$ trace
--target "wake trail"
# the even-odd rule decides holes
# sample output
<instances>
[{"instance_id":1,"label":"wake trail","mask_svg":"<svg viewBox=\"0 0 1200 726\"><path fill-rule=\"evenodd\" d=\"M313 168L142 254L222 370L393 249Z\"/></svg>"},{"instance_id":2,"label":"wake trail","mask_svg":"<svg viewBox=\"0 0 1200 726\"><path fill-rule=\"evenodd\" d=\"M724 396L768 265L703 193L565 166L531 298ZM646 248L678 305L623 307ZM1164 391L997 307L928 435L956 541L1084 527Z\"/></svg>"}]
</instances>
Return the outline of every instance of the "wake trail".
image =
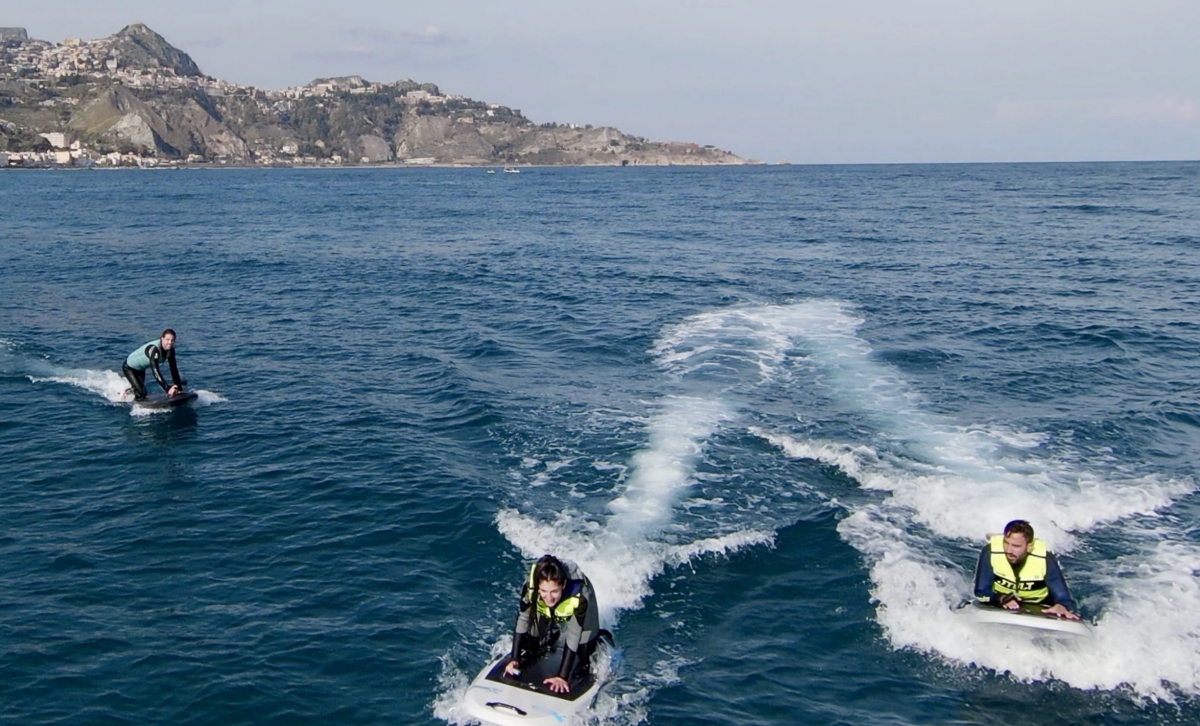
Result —
<instances>
[{"instance_id":1,"label":"wake trail","mask_svg":"<svg viewBox=\"0 0 1200 726\"><path fill-rule=\"evenodd\" d=\"M686 532L673 531L670 542L664 535L673 524L678 504L695 483L696 465L714 434L738 420L750 392L784 374L796 327L815 321L845 326L830 312L840 309L837 305L822 302L786 307L748 306L700 313L665 329L651 350L668 386L678 390L659 399L646 422L646 445L631 456L623 491L607 503L608 518L600 519L570 511L560 512L550 522L508 508L497 515L498 530L529 559L550 552L575 560L587 572L597 591L605 621L613 623L621 611L639 608L651 590L650 583L668 567L683 564L695 558L774 542L773 530L749 526L689 540Z\"/></svg>"},{"instance_id":2,"label":"wake trail","mask_svg":"<svg viewBox=\"0 0 1200 726\"><path fill-rule=\"evenodd\" d=\"M612 628L622 613L642 607L656 576L703 556L771 544L786 517L720 513L714 531L702 536L696 520L679 521L680 505L697 483L697 466L718 432L736 426L760 399L763 388L791 393L807 407L791 415L792 425L777 431L766 425L745 426L747 431L774 446L787 458L818 461L852 480L859 493L815 492L846 510L837 532L866 559L879 621L892 647L924 651L952 663L978 665L1028 680L1058 679L1078 688L1130 688L1153 699L1200 693L1200 594L1195 571L1200 549L1159 516L1194 490L1193 482L1133 473L1103 457L1089 459L1085 452L1050 453L1050 435L997 425L963 425L927 412L923 399L894 368L875 362L871 346L858 332L863 321L850 304L812 299L788 305L744 306L702 313L665 329L652 350L668 388L645 417L645 445L629 457L628 476L598 516L573 507L541 516L509 508L496 515L498 531L529 560L549 552L577 561L595 584L605 626ZM973 562L961 562L963 550L978 552L988 534L1014 518L1032 519L1039 537L1060 553L1074 552L1098 530L1117 531L1125 549L1119 577L1100 567L1083 567L1067 576L1105 594L1084 604L1102 611L1096 636L1085 643L1049 643L978 628L953 610L970 593ZM617 688L601 698L628 700L621 706L606 704L630 724L654 689L647 673L637 673L632 690ZM753 480L776 507L809 483ZM448 670L436 713L453 722L454 682L466 679ZM863 431L852 441L799 436L792 430L797 419L805 429ZM656 664L654 672L675 673L680 665L669 659ZM541 486L554 475L549 470L532 483ZM1145 607L1166 616L1145 618Z\"/></svg>"},{"instance_id":3,"label":"wake trail","mask_svg":"<svg viewBox=\"0 0 1200 726\"><path fill-rule=\"evenodd\" d=\"M51 383L68 385L99 396L109 403L114 404L131 405L131 415L140 417L166 413L171 409L144 407L136 404L128 382L121 373L112 370L76 369L57 366L44 361L24 361L25 376L30 382L36 384ZM201 389L191 389L198 395L192 406L203 407L227 401L224 397L217 393Z\"/></svg>"},{"instance_id":4,"label":"wake trail","mask_svg":"<svg viewBox=\"0 0 1200 726\"><path fill-rule=\"evenodd\" d=\"M621 612L640 608L651 591L651 582L669 567L681 565L708 554L728 554L743 548L774 543L774 531L747 527L706 537L689 537L687 532L665 536L673 523L676 507L695 482L696 465L714 434L739 419L739 393L771 380L779 371L791 346L786 323L752 308L700 314L666 329L651 351L663 373L666 387L676 390L655 402L646 421L646 445L631 455L623 490L606 504L607 516L595 517L572 510L560 511L547 520L512 509L501 510L495 518L499 532L529 560L548 552L577 562L592 582L600 605L602 627L614 628ZM688 661L676 657L658 661L650 671L631 675L629 688L602 691L592 718L638 723L644 716L644 703L655 689L678 680L677 672ZM452 723L462 723L463 714L456 707L469 682L469 677L444 663L441 694L434 705L435 715ZM493 646L494 657L504 653L504 643Z\"/></svg>"},{"instance_id":5,"label":"wake trail","mask_svg":"<svg viewBox=\"0 0 1200 726\"><path fill-rule=\"evenodd\" d=\"M869 344L857 335L858 320L842 313L840 324L797 328L797 344L808 348L814 383L825 388L830 397L857 409L879 429L877 441L835 441L751 428L788 457L822 462L855 482L866 497L842 502L849 514L838 526L839 535L867 558L879 621L893 646L931 652L951 662L979 665L1026 680L1058 679L1076 687L1110 689L1127 686L1145 697L1171 699L1177 693L1200 694L1200 589L1196 579L1200 548L1161 514L1195 490L1194 482L1132 472L1132 467L1075 452L1059 457L1047 451L1045 434L1016 431L1000 426L961 426L922 411L921 400L892 368L873 361ZM1086 601L1101 612L1095 636L1087 641L1053 644L978 627L952 610L972 589L970 563L958 563L964 543L977 554L987 534L1018 518L1031 519L1037 533L1054 551L1072 553L1100 530L1130 551L1114 562L1067 571L1068 578L1103 593Z\"/></svg>"}]
</instances>

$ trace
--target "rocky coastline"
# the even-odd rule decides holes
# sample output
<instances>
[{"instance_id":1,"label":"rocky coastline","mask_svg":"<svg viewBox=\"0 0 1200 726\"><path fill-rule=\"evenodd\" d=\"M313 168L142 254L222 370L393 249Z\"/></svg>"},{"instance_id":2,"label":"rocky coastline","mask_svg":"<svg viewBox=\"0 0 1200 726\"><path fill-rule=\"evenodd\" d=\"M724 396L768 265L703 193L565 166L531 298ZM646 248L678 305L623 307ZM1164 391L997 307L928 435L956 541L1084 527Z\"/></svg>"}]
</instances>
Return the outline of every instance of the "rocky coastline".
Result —
<instances>
[{"instance_id":1,"label":"rocky coastline","mask_svg":"<svg viewBox=\"0 0 1200 726\"><path fill-rule=\"evenodd\" d=\"M356 76L317 79L305 85L281 90L265 90L208 77L188 55L146 26L137 22L108 37L90 41L70 38L58 44L29 38L24 28L0 28L0 166L426 166L498 166L597 165L620 166L731 165L750 163L730 152L697 143L652 141L608 127L532 122L517 109L445 93L437 85L407 79L383 84Z\"/></svg>"}]
</instances>

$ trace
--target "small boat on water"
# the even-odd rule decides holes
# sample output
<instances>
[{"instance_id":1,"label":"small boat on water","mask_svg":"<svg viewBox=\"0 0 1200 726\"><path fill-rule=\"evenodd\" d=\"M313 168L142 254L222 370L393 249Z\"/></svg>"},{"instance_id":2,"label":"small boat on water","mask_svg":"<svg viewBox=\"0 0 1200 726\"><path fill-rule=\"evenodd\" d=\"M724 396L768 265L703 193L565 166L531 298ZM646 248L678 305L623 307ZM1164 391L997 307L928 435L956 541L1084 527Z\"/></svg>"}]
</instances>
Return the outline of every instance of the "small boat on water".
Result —
<instances>
[{"instance_id":1,"label":"small boat on water","mask_svg":"<svg viewBox=\"0 0 1200 726\"><path fill-rule=\"evenodd\" d=\"M503 169L504 173L519 173L521 172L517 169L513 167L506 167Z\"/></svg>"}]
</instances>

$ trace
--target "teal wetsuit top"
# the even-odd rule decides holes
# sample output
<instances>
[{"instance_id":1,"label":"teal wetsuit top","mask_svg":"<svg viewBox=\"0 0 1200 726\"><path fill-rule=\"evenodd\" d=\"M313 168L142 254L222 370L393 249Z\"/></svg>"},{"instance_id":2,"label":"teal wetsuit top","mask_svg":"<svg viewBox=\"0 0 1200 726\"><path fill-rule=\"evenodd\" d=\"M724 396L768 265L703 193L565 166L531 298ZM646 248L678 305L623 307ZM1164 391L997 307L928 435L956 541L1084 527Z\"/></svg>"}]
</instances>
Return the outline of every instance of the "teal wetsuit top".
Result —
<instances>
[{"instance_id":1,"label":"teal wetsuit top","mask_svg":"<svg viewBox=\"0 0 1200 726\"><path fill-rule=\"evenodd\" d=\"M149 352L151 348L157 349L159 358L163 357L159 339L154 339L139 347L128 355L126 361L126 365L137 370L145 370L149 368L153 365Z\"/></svg>"}]
</instances>

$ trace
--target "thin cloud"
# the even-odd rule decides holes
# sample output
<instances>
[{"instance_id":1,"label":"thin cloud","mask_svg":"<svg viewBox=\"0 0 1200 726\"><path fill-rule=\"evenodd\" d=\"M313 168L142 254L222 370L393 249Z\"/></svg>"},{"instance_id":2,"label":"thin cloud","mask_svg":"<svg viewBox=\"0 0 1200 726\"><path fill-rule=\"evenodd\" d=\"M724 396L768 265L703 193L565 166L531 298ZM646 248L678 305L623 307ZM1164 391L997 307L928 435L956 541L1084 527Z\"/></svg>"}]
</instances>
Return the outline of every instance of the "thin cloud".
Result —
<instances>
[{"instance_id":1,"label":"thin cloud","mask_svg":"<svg viewBox=\"0 0 1200 726\"><path fill-rule=\"evenodd\" d=\"M1161 97L1141 97L1106 99L1095 102L1092 111L1098 118L1115 119L1159 124L1192 123L1200 121L1200 100L1175 96L1163 96Z\"/></svg>"},{"instance_id":2,"label":"thin cloud","mask_svg":"<svg viewBox=\"0 0 1200 726\"><path fill-rule=\"evenodd\" d=\"M1200 122L1200 99L1177 96L1133 96L1067 100L1037 101L1006 99L996 104L994 117L997 122L1009 126L1022 126L1048 122L1075 121L1123 121L1139 124L1190 124Z\"/></svg>"},{"instance_id":3,"label":"thin cloud","mask_svg":"<svg viewBox=\"0 0 1200 726\"><path fill-rule=\"evenodd\" d=\"M297 51L293 56L298 59L335 63L349 61L374 64L407 63L435 60L449 52L459 52L466 44L465 40L450 35L434 25L429 25L418 31L355 27L342 30L335 38L336 47L314 48Z\"/></svg>"},{"instance_id":4,"label":"thin cloud","mask_svg":"<svg viewBox=\"0 0 1200 726\"><path fill-rule=\"evenodd\" d=\"M345 30L342 34L358 42L377 47L413 46L430 47L466 45L466 40L447 33L435 25L428 25L418 31L355 27Z\"/></svg>"},{"instance_id":5,"label":"thin cloud","mask_svg":"<svg viewBox=\"0 0 1200 726\"><path fill-rule=\"evenodd\" d=\"M434 25L429 25L416 34L417 41L423 44L439 45L454 42L453 38Z\"/></svg>"},{"instance_id":6,"label":"thin cloud","mask_svg":"<svg viewBox=\"0 0 1200 726\"><path fill-rule=\"evenodd\" d=\"M1047 117L1046 109L1049 104L1040 104L1027 101L1006 99L996 104L995 120L1005 125L1025 125L1040 122Z\"/></svg>"},{"instance_id":7,"label":"thin cloud","mask_svg":"<svg viewBox=\"0 0 1200 726\"><path fill-rule=\"evenodd\" d=\"M324 44L296 51L292 56L299 64L320 69L317 75L354 74L377 81L380 77L414 77L414 75L462 65L470 59L469 45L464 38L452 35L435 25L428 25L418 30L394 30L382 28L350 27L330 33Z\"/></svg>"},{"instance_id":8,"label":"thin cloud","mask_svg":"<svg viewBox=\"0 0 1200 726\"><path fill-rule=\"evenodd\" d=\"M224 38L217 36L210 36L205 38L193 39L188 39L181 43L179 47L185 47L191 49L215 49L223 46L227 43Z\"/></svg>"}]
</instances>

